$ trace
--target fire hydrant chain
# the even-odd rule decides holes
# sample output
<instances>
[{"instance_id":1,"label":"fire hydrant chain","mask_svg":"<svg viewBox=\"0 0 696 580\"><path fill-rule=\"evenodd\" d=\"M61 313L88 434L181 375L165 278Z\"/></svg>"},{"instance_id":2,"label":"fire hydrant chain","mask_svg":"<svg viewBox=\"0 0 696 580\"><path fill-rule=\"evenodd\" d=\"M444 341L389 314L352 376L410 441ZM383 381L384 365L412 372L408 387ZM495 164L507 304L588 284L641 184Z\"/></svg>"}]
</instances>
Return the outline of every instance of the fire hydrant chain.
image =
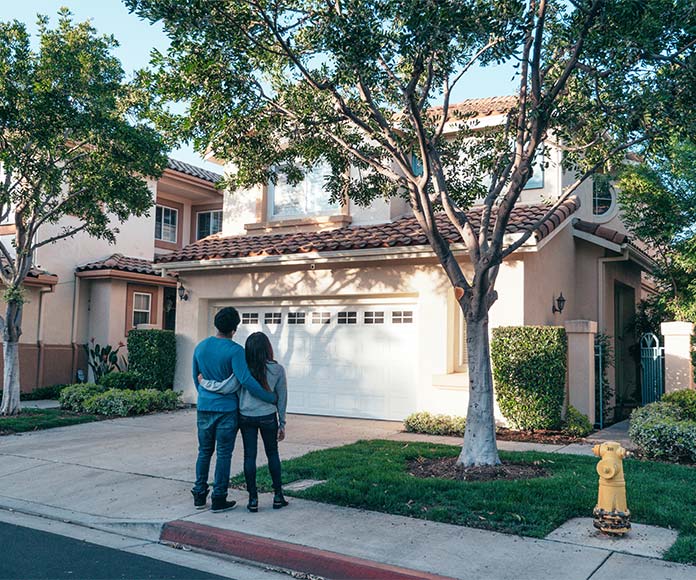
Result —
<instances>
[{"instance_id":1,"label":"fire hydrant chain","mask_svg":"<svg viewBox=\"0 0 696 580\"><path fill-rule=\"evenodd\" d=\"M631 529L630 518L630 513L627 506L626 493L623 465L623 460L627 451L617 442L610 441L593 447L593 453L601 458L596 468L599 475L599 488L597 504L593 512L594 518L594 527L605 533L613 535L623 535Z\"/></svg>"}]
</instances>

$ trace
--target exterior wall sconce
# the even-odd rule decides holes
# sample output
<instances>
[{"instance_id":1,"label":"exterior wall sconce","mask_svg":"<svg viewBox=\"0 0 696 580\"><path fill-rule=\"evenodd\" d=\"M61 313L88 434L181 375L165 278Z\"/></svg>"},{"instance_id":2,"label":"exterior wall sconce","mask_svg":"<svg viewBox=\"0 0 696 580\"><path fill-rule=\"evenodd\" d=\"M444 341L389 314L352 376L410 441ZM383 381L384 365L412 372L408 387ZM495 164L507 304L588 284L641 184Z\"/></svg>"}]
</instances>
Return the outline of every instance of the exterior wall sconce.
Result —
<instances>
[{"instance_id":1,"label":"exterior wall sconce","mask_svg":"<svg viewBox=\"0 0 696 580\"><path fill-rule=\"evenodd\" d=\"M187 291L184 286L181 283L178 288L178 295L179 299L183 301L187 301L189 299L189 295Z\"/></svg>"},{"instance_id":2,"label":"exterior wall sconce","mask_svg":"<svg viewBox=\"0 0 696 580\"><path fill-rule=\"evenodd\" d=\"M554 313L562 313L566 302L566 300L561 291L558 298L553 300L552 311Z\"/></svg>"}]
</instances>

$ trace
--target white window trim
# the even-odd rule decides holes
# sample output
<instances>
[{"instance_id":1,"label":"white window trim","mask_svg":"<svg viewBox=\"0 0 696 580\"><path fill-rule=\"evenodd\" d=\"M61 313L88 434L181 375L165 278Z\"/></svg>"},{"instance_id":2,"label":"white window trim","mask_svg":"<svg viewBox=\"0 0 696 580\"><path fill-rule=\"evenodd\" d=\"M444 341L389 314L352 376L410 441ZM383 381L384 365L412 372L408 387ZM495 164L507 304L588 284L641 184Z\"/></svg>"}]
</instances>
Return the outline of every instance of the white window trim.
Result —
<instances>
[{"instance_id":1,"label":"white window trim","mask_svg":"<svg viewBox=\"0 0 696 580\"><path fill-rule=\"evenodd\" d=\"M219 213L220 215L221 229L218 231L222 231L222 209L218 210L204 210L196 212L196 241L202 239L200 234L199 225L199 216L202 214L208 214ZM212 232L209 236L210 235L214 235ZM212 216L211 218L211 224L212 222ZM213 232L218 233L220 232Z\"/></svg>"},{"instance_id":2,"label":"white window trim","mask_svg":"<svg viewBox=\"0 0 696 580\"><path fill-rule=\"evenodd\" d=\"M619 209L618 197L618 193L614 184L613 183L611 188L612 196L611 204L607 210L607 211L602 214L594 214L594 189L592 180L588 180L590 185L589 190L590 199L589 200L589 208L592 222L597 223L606 223L614 219L618 213Z\"/></svg>"},{"instance_id":3,"label":"white window trim","mask_svg":"<svg viewBox=\"0 0 696 580\"><path fill-rule=\"evenodd\" d=\"M133 292L133 302L131 319L132 325L134 328L139 324L151 324L152 318L152 308L153 294L146 292ZM136 296L146 296L147 298L148 309L146 310L136 308ZM147 322L135 323L135 316L136 312L142 313L145 312L147 313Z\"/></svg>"},{"instance_id":4,"label":"white window trim","mask_svg":"<svg viewBox=\"0 0 696 580\"><path fill-rule=\"evenodd\" d=\"M178 243L178 235L180 223L179 214L179 210L175 208L165 205L157 204L155 214L155 240L174 244ZM156 212L158 208L165 209L176 213L176 222L174 234L174 241L167 239L162 238L157 236L157 231L156 222L157 224ZM164 210L161 215L164 219ZM162 226L161 230L162 232L164 228Z\"/></svg>"}]
</instances>

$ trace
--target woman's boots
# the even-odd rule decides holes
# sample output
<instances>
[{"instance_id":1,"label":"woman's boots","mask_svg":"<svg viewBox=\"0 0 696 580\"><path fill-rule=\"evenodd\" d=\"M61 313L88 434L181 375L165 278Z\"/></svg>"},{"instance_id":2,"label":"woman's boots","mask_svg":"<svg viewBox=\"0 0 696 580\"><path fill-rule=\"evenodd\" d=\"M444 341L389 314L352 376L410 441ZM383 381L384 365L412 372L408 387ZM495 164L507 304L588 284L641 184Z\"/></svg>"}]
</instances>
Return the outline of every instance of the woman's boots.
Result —
<instances>
[{"instance_id":1,"label":"woman's boots","mask_svg":"<svg viewBox=\"0 0 696 580\"><path fill-rule=\"evenodd\" d=\"M282 489L275 491L273 503L273 509L279 509L285 507L289 505L288 501L285 499L283 494Z\"/></svg>"}]
</instances>

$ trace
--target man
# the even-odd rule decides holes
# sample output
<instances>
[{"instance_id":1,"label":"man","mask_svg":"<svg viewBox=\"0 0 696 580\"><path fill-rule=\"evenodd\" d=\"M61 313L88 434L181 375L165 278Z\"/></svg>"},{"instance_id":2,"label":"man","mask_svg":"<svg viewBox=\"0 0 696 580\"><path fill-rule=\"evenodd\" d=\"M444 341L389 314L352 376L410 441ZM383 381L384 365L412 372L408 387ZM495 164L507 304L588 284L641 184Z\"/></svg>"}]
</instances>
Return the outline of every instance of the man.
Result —
<instances>
[{"instance_id":1,"label":"man","mask_svg":"<svg viewBox=\"0 0 696 580\"><path fill-rule=\"evenodd\" d=\"M227 492L230 474L231 458L238 429L238 388L245 388L256 397L272 404L277 403L277 395L262 388L252 376L247 366L243 347L231 340L241 320L236 308L227 307L220 310L215 317L216 336L208 337L197 345L193 358L193 380L198 393L197 408L197 427L199 448L196 466L196 481L192 491L195 509L204 509L208 493L208 477L211 458L217 446L217 454L211 505L211 512L223 512L233 508L237 502L227 500ZM222 381L234 374L237 380L237 388L231 393L223 394L206 390L198 382L199 373L208 379Z\"/></svg>"}]
</instances>

